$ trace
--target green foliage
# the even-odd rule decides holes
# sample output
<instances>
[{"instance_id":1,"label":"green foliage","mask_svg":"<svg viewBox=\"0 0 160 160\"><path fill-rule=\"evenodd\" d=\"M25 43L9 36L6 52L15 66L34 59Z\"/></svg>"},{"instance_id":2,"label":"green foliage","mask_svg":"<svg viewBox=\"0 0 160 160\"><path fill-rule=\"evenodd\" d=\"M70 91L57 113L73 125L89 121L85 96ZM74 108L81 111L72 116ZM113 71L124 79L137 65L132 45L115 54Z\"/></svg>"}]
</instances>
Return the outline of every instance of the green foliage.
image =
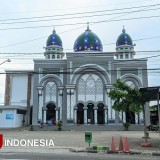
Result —
<instances>
[{"instance_id":1,"label":"green foliage","mask_svg":"<svg viewBox=\"0 0 160 160\"><path fill-rule=\"evenodd\" d=\"M130 125L130 123L126 122L127 123L123 123L124 128L128 130L128 129Z\"/></svg>"},{"instance_id":2,"label":"green foliage","mask_svg":"<svg viewBox=\"0 0 160 160\"><path fill-rule=\"evenodd\" d=\"M129 111L127 110L134 112L140 112L142 109L142 105L143 107L146 102L146 95L142 95L139 90L138 88L132 88L130 87L119 79L113 85L114 87L115 88L108 93L112 100L114 100L114 104L113 104L112 108L118 111Z\"/></svg>"},{"instance_id":3,"label":"green foliage","mask_svg":"<svg viewBox=\"0 0 160 160\"><path fill-rule=\"evenodd\" d=\"M57 122L57 124L55 124L59 127L57 128L60 128L62 127L62 123L61 122Z\"/></svg>"}]
</instances>

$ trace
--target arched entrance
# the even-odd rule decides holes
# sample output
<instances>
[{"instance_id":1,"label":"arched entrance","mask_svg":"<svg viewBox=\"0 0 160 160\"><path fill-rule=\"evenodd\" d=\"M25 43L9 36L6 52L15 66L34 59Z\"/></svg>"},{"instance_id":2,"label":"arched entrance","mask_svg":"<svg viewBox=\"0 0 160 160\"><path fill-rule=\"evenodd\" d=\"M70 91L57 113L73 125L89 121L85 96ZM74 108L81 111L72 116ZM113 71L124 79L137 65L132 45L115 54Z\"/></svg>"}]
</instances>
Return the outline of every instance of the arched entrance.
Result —
<instances>
[{"instance_id":1,"label":"arched entrance","mask_svg":"<svg viewBox=\"0 0 160 160\"><path fill-rule=\"evenodd\" d=\"M52 118L56 119L56 110L55 109L56 107L54 103L50 103L46 106L47 110L46 115L46 119L47 121L52 119Z\"/></svg>"},{"instance_id":2,"label":"arched entrance","mask_svg":"<svg viewBox=\"0 0 160 160\"><path fill-rule=\"evenodd\" d=\"M77 104L77 109L78 107L77 112L77 124L84 124L84 110L83 109L84 105L82 103L78 103L80 104Z\"/></svg>"},{"instance_id":3,"label":"arched entrance","mask_svg":"<svg viewBox=\"0 0 160 160\"><path fill-rule=\"evenodd\" d=\"M96 106L98 107L97 114L97 123L100 124L104 124L105 122L104 116L105 118L104 113L104 104L102 103L100 103Z\"/></svg>"},{"instance_id":4,"label":"arched entrance","mask_svg":"<svg viewBox=\"0 0 160 160\"><path fill-rule=\"evenodd\" d=\"M88 119L87 120L88 124L94 124L94 104L92 103L90 103L86 106L88 107L87 114Z\"/></svg>"}]
</instances>

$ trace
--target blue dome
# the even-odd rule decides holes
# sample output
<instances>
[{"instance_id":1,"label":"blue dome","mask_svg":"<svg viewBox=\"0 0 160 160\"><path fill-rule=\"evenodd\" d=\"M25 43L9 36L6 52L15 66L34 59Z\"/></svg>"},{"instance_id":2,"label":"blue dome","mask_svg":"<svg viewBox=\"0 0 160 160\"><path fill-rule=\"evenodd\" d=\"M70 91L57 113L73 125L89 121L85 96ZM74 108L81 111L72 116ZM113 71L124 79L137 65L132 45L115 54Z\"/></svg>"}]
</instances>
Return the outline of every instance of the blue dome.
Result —
<instances>
[{"instance_id":1,"label":"blue dome","mask_svg":"<svg viewBox=\"0 0 160 160\"><path fill-rule=\"evenodd\" d=\"M123 27L122 33L119 35L119 36L116 43L116 46L126 45L130 45L133 46L133 42L130 36L129 37L129 33L128 35Z\"/></svg>"},{"instance_id":2,"label":"blue dome","mask_svg":"<svg viewBox=\"0 0 160 160\"><path fill-rule=\"evenodd\" d=\"M79 36L76 40L74 44L74 50L75 52L84 51L98 51L102 52L103 51L103 47L101 41L96 34L92 32L89 28L88 26L87 29L87 30Z\"/></svg>"},{"instance_id":3,"label":"blue dome","mask_svg":"<svg viewBox=\"0 0 160 160\"><path fill-rule=\"evenodd\" d=\"M61 46L62 48L62 43L61 38L57 35L55 30L53 30L53 32L48 38L46 44L47 47L53 45Z\"/></svg>"}]
</instances>

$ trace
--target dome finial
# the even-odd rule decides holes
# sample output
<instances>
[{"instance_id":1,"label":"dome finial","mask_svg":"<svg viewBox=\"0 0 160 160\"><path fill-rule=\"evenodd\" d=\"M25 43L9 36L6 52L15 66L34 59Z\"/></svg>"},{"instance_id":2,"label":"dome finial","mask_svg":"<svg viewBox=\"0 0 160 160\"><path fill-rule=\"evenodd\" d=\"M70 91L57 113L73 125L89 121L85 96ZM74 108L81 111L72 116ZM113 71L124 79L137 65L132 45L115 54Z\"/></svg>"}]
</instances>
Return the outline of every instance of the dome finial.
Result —
<instances>
[{"instance_id":1,"label":"dome finial","mask_svg":"<svg viewBox=\"0 0 160 160\"><path fill-rule=\"evenodd\" d=\"M53 24L53 33L56 33L55 26Z\"/></svg>"},{"instance_id":2,"label":"dome finial","mask_svg":"<svg viewBox=\"0 0 160 160\"><path fill-rule=\"evenodd\" d=\"M125 27L124 25L123 28L122 32L125 33L126 32Z\"/></svg>"},{"instance_id":3,"label":"dome finial","mask_svg":"<svg viewBox=\"0 0 160 160\"><path fill-rule=\"evenodd\" d=\"M89 22L87 22L87 30L85 31L90 31L89 26Z\"/></svg>"}]
</instances>

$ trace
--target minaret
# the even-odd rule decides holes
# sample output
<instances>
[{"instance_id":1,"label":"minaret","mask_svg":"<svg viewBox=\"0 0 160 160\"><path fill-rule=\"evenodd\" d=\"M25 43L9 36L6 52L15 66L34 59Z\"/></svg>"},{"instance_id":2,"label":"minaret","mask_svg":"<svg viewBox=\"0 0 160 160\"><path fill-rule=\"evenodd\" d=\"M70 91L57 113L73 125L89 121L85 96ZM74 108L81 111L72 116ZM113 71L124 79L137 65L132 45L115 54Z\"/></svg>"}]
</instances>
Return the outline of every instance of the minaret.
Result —
<instances>
[{"instance_id":1,"label":"minaret","mask_svg":"<svg viewBox=\"0 0 160 160\"><path fill-rule=\"evenodd\" d=\"M133 46L133 42L130 36L128 35L130 34L127 34L125 29L124 26L122 32L119 36L116 43L116 54L115 52L116 59L121 60L129 60L134 59L135 52L134 49L135 43Z\"/></svg>"},{"instance_id":2,"label":"minaret","mask_svg":"<svg viewBox=\"0 0 160 160\"><path fill-rule=\"evenodd\" d=\"M52 34L48 37L46 44L45 50L46 50L44 53L45 59L61 59L65 56L64 55L62 44L61 38L56 33L55 29L54 29Z\"/></svg>"}]
</instances>

